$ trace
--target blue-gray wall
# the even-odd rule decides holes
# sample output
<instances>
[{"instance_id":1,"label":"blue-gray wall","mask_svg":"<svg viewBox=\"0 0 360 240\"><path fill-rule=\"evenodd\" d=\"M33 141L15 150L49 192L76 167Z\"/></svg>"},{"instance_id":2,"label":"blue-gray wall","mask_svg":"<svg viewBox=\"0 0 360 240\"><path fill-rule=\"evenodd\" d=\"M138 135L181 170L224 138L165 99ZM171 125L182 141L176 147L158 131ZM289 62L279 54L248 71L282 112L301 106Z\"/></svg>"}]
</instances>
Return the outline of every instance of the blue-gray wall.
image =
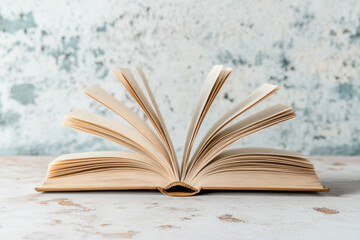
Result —
<instances>
[{"instance_id":1,"label":"blue-gray wall","mask_svg":"<svg viewBox=\"0 0 360 240\"><path fill-rule=\"evenodd\" d=\"M352 155L360 153L360 1L178 1L23 1L1 0L0 9L0 155L23 154L46 154L55 155L63 153L112 149L122 149L114 144L63 127L59 124L65 114L77 108L89 109L111 118L120 119L82 94L80 89L96 83L110 92L140 113L139 109L132 101L112 72L113 68L141 66L147 74L176 146L177 153L181 154L191 114L203 80L213 64L222 64L234 67L235 71L220 93L204 124L207 128L216 118L262 83L267 82L280 85L280 91L254 110L258 110L279 102L293 106L298 115L296 119L242 140L237 146L265 146L289 149L315 155Z\"/></svg>"}]
</instances>

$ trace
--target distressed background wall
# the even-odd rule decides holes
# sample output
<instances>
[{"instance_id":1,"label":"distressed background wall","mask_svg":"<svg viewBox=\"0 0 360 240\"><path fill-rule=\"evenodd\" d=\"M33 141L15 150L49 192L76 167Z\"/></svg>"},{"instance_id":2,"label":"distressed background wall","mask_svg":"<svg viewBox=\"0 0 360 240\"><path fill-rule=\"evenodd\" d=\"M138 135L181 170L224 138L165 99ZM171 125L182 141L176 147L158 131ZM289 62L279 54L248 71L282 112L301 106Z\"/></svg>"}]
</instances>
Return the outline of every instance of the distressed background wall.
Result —
<instances>
[{"instance_id":1,"label":"distressed background wall","mask_svg":"<svg viewBox=\"0 0 360 240\"><path fill-rule=\"evenodd\" d=\"M191 116L202 82L213 64L222 64L234 67L235 71L220 93L204 124L208 127L220 115L262 83L267 82L279 85L281 90L254 110L258 110L279 102L293 106L299 117L241 141L237 146L261 146L284 148L316 155L337 154L352 155L360 153L360 1L182 1L24 1L0 0L0 154L47 154L54 155L71 152L119 149L115 144L62 127L60 123L65 114L77 108L89 109L113 119L120 119L81 93L81 88L97 83L140 113L139 109L112 73L113 68L141 66L147 74L175 144L177 154L181 154Z\"/></svg>"}]
</instances>

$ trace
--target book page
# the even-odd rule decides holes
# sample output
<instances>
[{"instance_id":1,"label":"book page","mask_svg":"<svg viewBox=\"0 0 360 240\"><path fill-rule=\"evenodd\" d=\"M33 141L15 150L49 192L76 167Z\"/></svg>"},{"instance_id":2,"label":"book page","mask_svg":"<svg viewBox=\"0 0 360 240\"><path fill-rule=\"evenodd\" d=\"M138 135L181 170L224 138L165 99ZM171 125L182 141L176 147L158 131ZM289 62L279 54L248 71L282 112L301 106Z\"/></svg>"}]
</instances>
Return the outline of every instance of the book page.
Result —
<instances>
[{"instance_id":1,"label":"book page","mask_svg":"<svg viewBox=\"0 0 360 240\"><path fill-rule=\"evenodd\" d=\"M117 77L122 83L127 90L143 110L146 115L154 127L160 138L167 150L169 156L167 159L171 167L171 168L175 175L178 174L175 168L173 167L176 160L171 158L171 152L173 152L172 147L165 133L164 128L161 123L158 116L142 91L140 87L137 83L133 75L129 69L121 69L119 70L115 70L114 72Z\"/></svg>"},{"instance_id":2,"label":"book page","mask_svg":"<svg viewBox=\"0 0 360 240\"><path fill-rule=\"evenodd\" d=\"M322 185L317 176L314 170L307 172L298 172L300 173L287 172L273 171L270 169L239 169L231 171L225 171L212 174L205 177L198 181L193 183L192 187L210 190L260 190L283 191L328 191Z\"/></svg>"},{"instance_id":3,"label":"book page","mask_svg":"<svg viewBox=\"0 0 360 240\"><path fill-rule=\"evenodd\" d=\"M197 105L190 124L184 148L181 179L183 180L187 171L187 165L190 155L193 143L198 132L201 124L205 117L205 116L217 94L232 70L231 68L226 68L224 69L222 65L215 65L211 70L207 76L201 91Z\"/></svg>"},{"instance_id":4,"label":"book page","mask_svg":"<svg viewBox=\"0 0 360 240\"><path fill-rule=\"evenodd\" d=\"M160 165L164 166L167 170L172 173L173 177L175 177L168 162L144 136L135 129L126 126L116 121L108 119L99 115L83 110L77 110L65 116L63 123L66 126L104 138L117 143L123 146L141 154L148 156L156 161Z\"/></svg>"},{"instance_id":5,"label":"book page","mask_svg":"<svg viewBox=\"0 0 360 240\"><path fill-rule=\"evenodd\" d=\"M156 173L133 168L132 169L126 168L111 168L101 171L94 171L83 174L76 174L50 178L46 178L41 187L35 189L38 191L85 191L108 190L121 190L144 189L158 189L158 187L165 187L169 184L169 180Z\"/></svg>"},{"instance_id":6,"label":"book page","mask_svg":"<svg viewBox=\"0 0 360 240\"><path fill-rule=\"evenodd\" d=\"M226 158L230 156L240 156L259 155L266 155L283 156L294 159L299 159L306 160L306 162L309 162L306 157L302 154L301 153L288 150L258 147L248 147L246 148L240 148L230 149L223 152L218 155L215 159L219 159Z\"/></svg>"},{"instance_id":7,"label":"book page","mask_svg":"<svg viewBox=\"0 0 360 240\"><path fill-rule=\"evenodd\" d=\"M93 99L102 104L120 116L130 124L134 127L147 138L164 157L167 158L167 151L162 143L158 137L143 119L140 118L137 113L127 107L122 103L110 94L98 86L94 85L84 89L82 92Z\"/></svg>"},{"instance_id":8,"label":"book page","mask_svg":"<svg viewBox=\"0 0 360 240\"><path fill-rule=\"evenodd\" d=\"M203 168L199 174L188 183L193 185L193 186L204 189L257 190L300 190L323 191L326 189L321 185L313 166L307 158L299 153L285 150L262 148L239 148L224 151L213 159L210 164Z\"/></svg>"},{"instance_id":9,"label":"book page","mask_svg":"<svg viewBox=\"0 0 360 240\"><path fill-rule=\"evenodd\" d=\"M194 152L193 156L191 159L189 168L191 168L194 163L199 155L204 149L211 139L213 139L216 134L233 120L252 107L268 97L277 91L278 87L274 85L268 84L263 84L253 92L245 99L234 107L220 118L207 132L197 148Z\"/></svg>"},{"instance_id":10,"label":"book page","mask_svg":"<svg viewBox=\"0 0 360 240\"><path fill-rule=\"evenodd\" d=\"M145 156L135 152L107 151L99 151L95 152L76 153L61 155L55 159L49 164L48 175L47 177L53 177L71 174L79 173L83 173L88 170L92 170L93 171L98 169L122 167L130 167L137 168L149 171L155 172L165 177L167 176L166 168L154 167L153 160Z\"/></svg>"},{"instance_id":11,"label":"book page","mask_svg":"<svg viewBox=\"0 0 360 240\"><path fill-rule=\"evenodd\" d=\"M141 68L137 68L137 70L142 80L147 92L154 107L156 113L158 117L162 127L163 127L166 140L169 146L170 154L172 161L173 167L179 176L180 174L178 164L175 153L174 152L174 147L170 137L166 126L158 106L156 101L151 90L145 75Z\"/></svg>"},{"instance_id":12,"label":"book page","mask_svg":"<svg viewBox=\"0 0 360 240\"><path fill-rule=\"evenodd\" d=\"M217 155L227 147L244 137L274 125L293 118L295 117L295 114L291 107L280 104L274 106L254 114L220 131L208 144L203 152L198 159L194 164L192 169L189 169L189 173L186 177L186 181L187 180L192 178Z\"/></svg>"},{"instance_id":13,"label":"book page","mask_svg":"<svg viewBox=\"0 0 360 240\"><path fill-rule=\"evenodd\" d=\"M41 187L36 189L39 191L70 191L93 190L111 190L134 189L155 189L166 186L174 179L166 173L166 169L159 167L154 167L152 159L137 153L131 152L109 151L100 151L98 152L91 152L68 154L62 155L53 160L49 165L47 175Z\"/></svg>"}]
</instances>

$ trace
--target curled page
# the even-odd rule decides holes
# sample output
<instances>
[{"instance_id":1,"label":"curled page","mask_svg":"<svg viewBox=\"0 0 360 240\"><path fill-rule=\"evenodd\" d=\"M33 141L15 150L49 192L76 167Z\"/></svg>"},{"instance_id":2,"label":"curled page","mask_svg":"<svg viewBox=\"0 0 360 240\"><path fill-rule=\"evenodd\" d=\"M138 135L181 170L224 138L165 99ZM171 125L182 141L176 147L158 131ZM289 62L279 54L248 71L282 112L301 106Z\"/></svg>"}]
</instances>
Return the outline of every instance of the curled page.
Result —
<instances>
[{"instance_id":1,"label":"curled page","mask_svg":"<svg viewBox=\"0 0 360 240\"><path fill-rule=\"evenodd\" d=\"M147 80L145 75L141 68L137 68L138 72L142 80L147 92L154 107L154 108L159 120L164 132L166 143L167 141L169 152L170 150L170 156L172 160L172 164L178 176L180 175L179 170L179 169L174 150L173 144L170 137L166 126L160 111L157 103L154 97Z\"/></svg>"},{"instance_id":2,"label":"curled page","mask_svg":"<svg viewBox=\"0 0 360 240\"><path fill-rule=\"evenodd\" d=\"M225 68L221 65L215 65L211 70L207 76L205 82L201 91L200 95L188 132L185 144L183 158L181 179L183 180L187 171L188 161L195 138L199 130L200 126L204 119L209 109L217 94L220 90L222 86L232 70L231 68Z\"/></svg>"},{"instance_id":3,"label":"curled page","mask_svg":"<svg viewBox=\"0 0 360 240\"><path fill-rule=\"evenodd\" d=\"M188 171L190 170L197 158L202 152L205 148L207 144L211 141L217 133L232 121L239 116L248 110L252 107L268 97L277 91L278 87L274 85L268 84L263 84L259 87L241 102L221 117L207 132L197 148L194 153L189 165Z\"/></svg>"},{"instance_id":4,"label":"curled page","mask_svg":"<svg viewBox=\"0 0 360 240\"><path fill-rule=\"evenodd\" d=\"M119 70L115 70L114 72L118 79L119 79L130 94L136 101L142 109L151 122L167 150L168 155L167 159L171 167L171 168L175 175L179 175L178 174L174 166L175 159L173 159L171 153L174 152L171 145L167 135L166 135L164 127L161 122L158 115L156 113L138 84L135 79L133 75L129 69L121 69Z\"/></svg>"},{"instance_id":5,"label":"curled page","mask_svg":"<svg viewBox=\"0 0 360 240\"><path fill-rule=\"evenodd\" d=\"M210 142L207 146L203 153L194 164L193 168L189 172L186 177L187 181L192 178L200 172L202 168L208 164L211 160L232 144L244 137L274 125L293 118L296 116L292 108L281 104L276 105L271 107L254 114L220 131Z\"/></svg>"},{"instance_id":6,"label":"curled page","mask_svg":"<svg viewBox=\"0 0 360 240\"><path fill-rule=\"evenodd\" d=\"M167 158L167 152L163 144L158 137L153 131L146 123L144 120L139 117L137 113L130 109L106 91L97 85L93 85L84 89L82 92L93 99L105 106L120 116L134 127L147 138L164 157Z\"/></svg>"},{"instance_id":7,"label":"curled page","mask_svg":"<svg viewBox=\"0 0 360 240\"><path fill-rule=\"evenodd\" d=\"M96 136L101 137L119 144L127 148L144 155L149 157L154 160L157 165L165 169L175 178L169 166L167 161L155 148L144 136L135 129L126 126L118 122L114 121L93 113L83 110L77 110L65 116L63 123L65 126L88 133Z\"/></svg>"}]
</instances>

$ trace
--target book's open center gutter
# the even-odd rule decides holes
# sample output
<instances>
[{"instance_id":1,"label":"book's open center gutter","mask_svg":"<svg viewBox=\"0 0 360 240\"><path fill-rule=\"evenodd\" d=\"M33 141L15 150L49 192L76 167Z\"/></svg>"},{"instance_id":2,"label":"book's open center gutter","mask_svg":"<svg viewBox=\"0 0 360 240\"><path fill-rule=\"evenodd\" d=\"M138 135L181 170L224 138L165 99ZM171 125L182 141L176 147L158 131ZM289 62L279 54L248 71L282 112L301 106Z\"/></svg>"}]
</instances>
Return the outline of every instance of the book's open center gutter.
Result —
<instances>
[{"instance_id":1,"label":"book's open center gutter","mask_svg":"<svg viewBox=\"0 0 360 240\"><path fill-rule=\"evenodd\" d=\"M158 188L160 192L166 195L177 196L191 196L196 194L200 192L200 189L198 189L194 188L189 185L182 182L173 182L166 187L164 188Z\"/></svg>"}]
</instances>

